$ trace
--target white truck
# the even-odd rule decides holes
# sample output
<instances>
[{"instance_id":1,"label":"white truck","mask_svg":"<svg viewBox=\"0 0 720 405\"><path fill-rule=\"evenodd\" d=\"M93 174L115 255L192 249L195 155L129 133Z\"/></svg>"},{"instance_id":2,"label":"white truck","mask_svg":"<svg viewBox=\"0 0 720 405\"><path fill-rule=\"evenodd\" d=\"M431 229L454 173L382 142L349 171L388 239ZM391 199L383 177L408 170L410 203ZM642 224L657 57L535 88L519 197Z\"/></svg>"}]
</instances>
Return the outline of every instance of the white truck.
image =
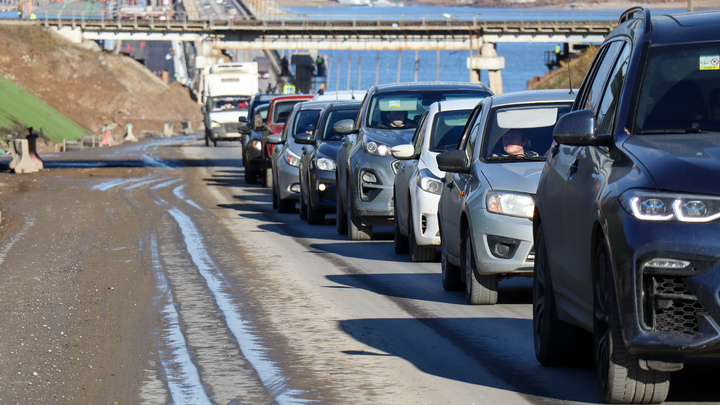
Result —
<instances>
[{"instance_id":1,"label":"white truck","mask_svg":"<svg viewBox=\"0 0 720 405\"><path fill-rule=\"evenodd\" d=\"M202 112L204 117L205 131L205 141L207 146L216 146L219 140L241 140L241 135L238 130L240 117L247 117L250 97L259 92L258 75L258 62L234 62L215 64L209 66L203 76L203 82L202 99L203 103Z\"/></svg>"}]
</instances>

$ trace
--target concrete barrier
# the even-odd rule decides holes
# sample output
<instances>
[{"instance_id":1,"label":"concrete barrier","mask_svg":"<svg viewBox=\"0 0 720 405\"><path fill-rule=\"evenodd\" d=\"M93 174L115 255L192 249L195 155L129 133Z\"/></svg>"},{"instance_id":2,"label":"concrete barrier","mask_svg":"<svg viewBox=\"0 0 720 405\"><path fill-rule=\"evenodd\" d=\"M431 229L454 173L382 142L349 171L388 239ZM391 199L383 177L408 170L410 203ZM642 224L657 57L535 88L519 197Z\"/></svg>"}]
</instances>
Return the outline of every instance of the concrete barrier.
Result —
<instances>
[{"instance_id":1,"label":"concrete barrier","mask_svg":"<svg viewBox=\"0 0 720 405\"><path fill-rule=\"evenodd\" d=\"M174 134L173 126L173 122L171 121L169 121L164 124L163 136L166 137L172 137Z\"/></svg>"},{"instance_id":2,"label":"concrete barrier","mask_svg":"<svg viewBox=\"0 0 720 405\"><path fill-rule=\"evenodd\" d=\"M40 169L44 169L44 163L37 153L37 143L38 135L32 134L27 136L28 146L28 153L30 158L36 166Z\"/></svg>"},{"instance_id":3,"label":"concrete barrier","mask_svg":"<svg viewBox=\"0 0 720 405\"><path fill-rule=\"evenodd\" d=\"M11 141L12 146L11 150L13 154L13 159L10 166L11 171L15 173L32 173L40 171L42 167L39 166L33 159L30 152L29 143L29 139L15 139Z\"/></svg>"}]
</instances>

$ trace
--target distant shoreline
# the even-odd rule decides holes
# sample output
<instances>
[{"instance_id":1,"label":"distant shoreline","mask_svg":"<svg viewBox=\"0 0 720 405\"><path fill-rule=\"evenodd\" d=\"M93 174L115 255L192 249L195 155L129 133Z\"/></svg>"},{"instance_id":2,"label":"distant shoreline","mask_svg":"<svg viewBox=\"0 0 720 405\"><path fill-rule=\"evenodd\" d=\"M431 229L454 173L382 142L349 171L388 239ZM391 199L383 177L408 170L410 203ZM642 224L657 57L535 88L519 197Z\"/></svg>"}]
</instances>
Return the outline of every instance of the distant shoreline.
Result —
<instances>
[{"instance_id":1,"label":"distant shoreline","mask_svg":"<svg viewBox=\"0 0 720 405\"><path fill-rule=\"evenodd\" d=\"M578 1L571 3L549 6L514 6L511 4L505 4L497 8L513 8L529 10L535 9L540 10L556 9L559 10L624 10L631 7L643 5L653 9L687 9L688 1L658 2L646 3L620 0L607 2L598 0L590 1ZM412 0L405 2L420 4L429 6L448 7L466 7L492 8L486 5L461 3L457 1L447 0ZM351 5L341 4L334 0L304 0L302 8L345 7L356 7ZM696 11L710 9L720 9L720 0L693 0L693 6ZM298 7L297 0L274 0L278 7Z\"/></svg>"}]
</instances>

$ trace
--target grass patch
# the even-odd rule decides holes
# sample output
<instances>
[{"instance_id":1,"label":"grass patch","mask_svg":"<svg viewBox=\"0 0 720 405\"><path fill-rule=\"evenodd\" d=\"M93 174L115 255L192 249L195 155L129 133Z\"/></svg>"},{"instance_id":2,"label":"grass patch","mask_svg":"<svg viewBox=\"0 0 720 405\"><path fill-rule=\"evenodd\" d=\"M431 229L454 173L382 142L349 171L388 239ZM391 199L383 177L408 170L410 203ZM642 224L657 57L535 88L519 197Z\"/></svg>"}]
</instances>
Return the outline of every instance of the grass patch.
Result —
<instances>
[{"instance_id":1,"label":"grass patch","mask_svg":"<svg viewBox=\"0 0 720 405\"><path fill-rule=\"evenodd\" d=\"M73 141L91 133L77 124L1 75L0 76L0 122L0 131L8 133L16 129L22 135L27 134L27 127L33 127L36 133L42 129L46 137L53 142L60 143L64 139Z\"/></svg>"}]
</instances>

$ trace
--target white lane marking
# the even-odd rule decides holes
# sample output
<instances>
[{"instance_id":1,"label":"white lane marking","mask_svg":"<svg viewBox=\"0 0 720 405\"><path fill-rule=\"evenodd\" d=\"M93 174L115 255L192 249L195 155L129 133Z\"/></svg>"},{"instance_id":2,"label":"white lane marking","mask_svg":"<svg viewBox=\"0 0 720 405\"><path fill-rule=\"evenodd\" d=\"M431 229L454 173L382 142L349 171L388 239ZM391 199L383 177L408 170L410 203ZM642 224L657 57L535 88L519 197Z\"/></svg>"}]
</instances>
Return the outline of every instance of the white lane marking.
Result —
<instances>
[{"instance_id":1,"label":"white lane marking","mask_svg":"<svg viewBox=\"0 0 720 405\"><path fill-rule=\"evenodd\" d=\"M161 183L158 184L149 188L149 190L153 191L162 188L167 187L181 180L180 178L176 178L178 179L169 180L165 182ZM150 196L157 205L165 205L168 203L164 200L156 195L154 196Z\"/></svg>"},{"instance_id":2,"label":"white lane marking","mask_svg":"<svg viewBox=\"0 0 720 405\"><path fill-rule=\"evenodd\" d=\"M159 256L155 236L154 234L151 240L152 261L157 276L158 288L162 296L166 297L166 304L162 310L166 323L164 336L170 349L170 354L160 352L160 358L167 380L168 388L174 404L212 404L203 387L197 368L191 359L185 338L180 327L178 313L174 303L172 292L165 276Z\"/></svg>"},{"instance_id":3,"label":"white lane marking","mask_svg":"<svg viewBox=\"0 0 720 405\"><path fill-rule=\"evenodd\" d=\"M23 237L23 236L30 227L34 225L34 217L29 217L24 217L25 225L10 241L10 242L5 245L0 252L0 264L3 263L6 255L14 244L18 240Z\"/></svg>"},{"instance_id":4,"label":"white lane marking","mask_svg":"<svg viewBox=\"0 0 720 405\"><path fill-rule=\"evenodd\" d=\"M91 190L98 190L105 191L120 185L142 181L149 179L153 177L152 175L149 175L141 178L121 179L115 179L104 183L98 184L92 187L91 186Z\"/></svg>"},{"instance_id":5,"label":"white lane marking","mask_svg":"<svg viewBox=\"0 0 720 405\"><path fill-rule=\"evenodd\" d=\"M260 337L255 334L250 323L245 321L228 293L216 265L208 255L201 236L190 218L175 207L168 211L176 220L181 229L188 252L196 266L206 282L225 318L228 327L234 336L243 355L255 369L262 383L278 404L302 404L308 401L296 398L302 391L289 389L286 385L287 378L283 376L278 366L265 355L269 351L262 345Z\"/></svg>"},{"instance_id":6,"label":"white lane marking","mask_svg":"<svg viewBox=\"0 0 720 405\"><path fill-rule=\"evenodd\" d=\"M202 211L204 211L204 209L202 208L192 200L186 198L186 196L182 189L184 188L184 184L177 187L173 190L173 192L176 196L178 199L182 200L196 208Z\"/></svg>"}]
</instances>

